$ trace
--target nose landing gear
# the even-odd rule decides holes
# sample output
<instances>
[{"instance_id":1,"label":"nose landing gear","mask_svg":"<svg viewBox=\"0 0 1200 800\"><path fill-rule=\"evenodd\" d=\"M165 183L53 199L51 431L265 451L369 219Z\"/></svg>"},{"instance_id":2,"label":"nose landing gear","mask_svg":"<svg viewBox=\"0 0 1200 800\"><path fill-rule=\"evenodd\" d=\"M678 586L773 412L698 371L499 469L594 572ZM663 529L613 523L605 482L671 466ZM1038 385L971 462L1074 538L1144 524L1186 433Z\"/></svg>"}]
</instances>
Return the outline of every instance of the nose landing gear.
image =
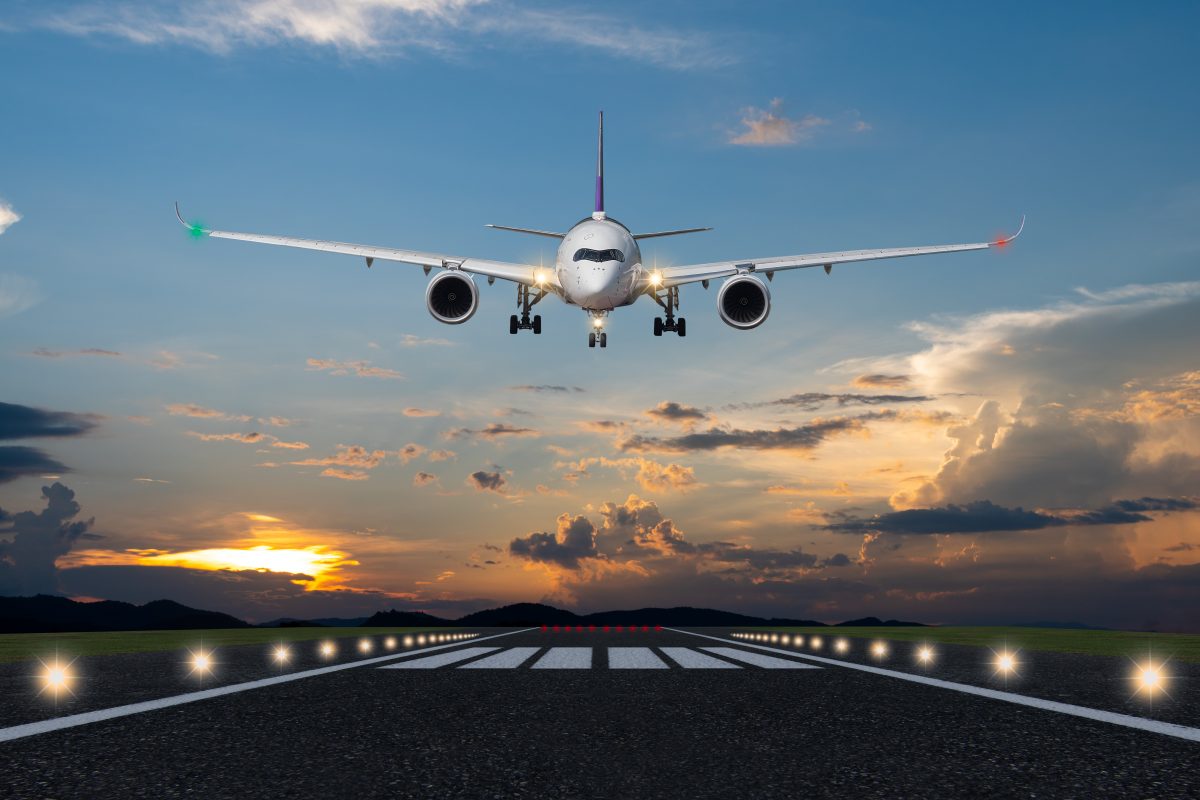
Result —
<instances>
[{"instance_id":1,"label":"nose landing gear","mask_svg":"<svg viewBox=\"0 0 1200 800\"><path fill-rule=\"evenodd\" d=\"M656 292L652 295L656 302L665 310L665 318L659 317L654 318L653 330L654 336L661 337L664 332L674 332L681 337L686 336L686 318L675 318L674 313L679 307L679 287L670 287L666 290L665 298Z\"/></svg>"},{"instance_id":2,"label":"nose landing gear","mask_svg":"<svg viewBox=\"0 0 1200 800\"><path fill-rule=\"evenodd\" d=\"M517 284L517 305L522 308L520 317L511 314L509 324L509 334L515 334L520 330L532 330L535 335L540 335L542 331L542 323L540 315L529 316L531 307L542 300L547 294L546 290L540 288L537 294L531 298L530 287L523 284Z\"/></svg>"},{"instance_id":3,"label":"nose landing gear","mask_svg":"<svg viewBox=\"0 0 1200 800\"><path fill-rule=\"evenodd\" d=\"M607 348L607 334L603 329L605 318L604 314L600 312L592 312L592 320L593 330L589 333L588 344L589 348L594 348L598 345L602 348Z\"/></svg>"}]
</instances>

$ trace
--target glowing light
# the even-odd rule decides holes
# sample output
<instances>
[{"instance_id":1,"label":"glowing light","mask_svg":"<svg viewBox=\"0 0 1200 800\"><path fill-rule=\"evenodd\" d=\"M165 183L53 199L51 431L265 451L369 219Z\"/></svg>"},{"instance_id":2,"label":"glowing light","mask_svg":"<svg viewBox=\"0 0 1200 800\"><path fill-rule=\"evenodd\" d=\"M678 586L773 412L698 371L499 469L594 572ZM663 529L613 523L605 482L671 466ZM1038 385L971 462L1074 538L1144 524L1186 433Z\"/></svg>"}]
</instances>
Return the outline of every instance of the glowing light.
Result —
<instances>
[{"instance_id":1,"label":"glowing light","mask_svg":"<svg viewBox=\"0 0 1200 800\"><path fill-rule=\"evenodd\" d=\"M426 639L425 635L419 635L417 638L417 642L418 646L424 646L426 643Z\"/></svg>"},{"instance_id":2,"label":"glowing light","mask_svg":"<svg viewBox=\"0 0 1200 800\"><path fill-rule=\"evenodd\" d=\"M1164 664L1156 663L1152 660L1148 659L1137 665L1131 678L1134 683L1136 693L1141 694L1151 700L1158 694L1166 693L1167 676L1164 669Z\"/></svg>"},{"instance_id":3,"label":"glowing light","mask_svg":"<svg viewBox=\"0 0 1200 800\"><path fill-rule=\"evenodd\" d=\"M202 649L190 652L191 673L202 677L212 671L214 663L210 652Z\"/></svg>"},{"instance_id":4,"label":"glowing light","mask_svg":"<svg viewBox=\"0 0 1200 800\"><path fill-rule=\"evenodd\" d=\"M663 277L662 273L656 270L650 274L649 278L652 286L657 287L661 286L663 281Z\"/></svg>"},{"instance_id":5,"label":"glowing light","mask_svg":"<svg viewBox=\"0 0 1200 800\"><path fill-rule=\"evenodd\" d=\"M841 638L835 641L834 646L835 650L840 654L846 653L849 649L850 644L848 640L844 638Z\"/></svg>"},{"instance_id":6,"label":"glowing light","mask_svg":"<svg viewBox=\"0 0 1200 800\"><path fill-rule=\"evenodd\" d=\"M821 636L813 636L810 640L810 644L813 649L821 649L823 642Z\"/></svg>"},{"instance_id":7,"label":"glowing light","mask_svg":"<svg viewBox=\"0 0 1200 800\"><path fill-rule=\"evenodd\" d=\"M364 638L359 641L358 647L359 651L363 653L367 653L371 652L373 645L372 640Z\"/></svg>"},{"instance_id":8,"label":"glowing light","mask_svg":"<svg viewBox=\"0 0 1200 800\"><path fill-rule=\"evenodd\" d=\"M994 662L995 671L1000 674L1006 677L1015 671L1018 665L1015 654L1007 650L1003 650L996 654Z\"/></svg>"},{"instance_id":9,"label":"glowing light","mask_svg":"<svg viewBox=\"0 0 1200 800\"><path fill-rule=\"evenodd\" d=\"M798 635L794 637L793 643L795 647L799 647L803 646L805 641L803 636Z\"/></svg>"},{"instance_id":10,"label":"glowing light","mask_svg":"<svg viewBox=\"0 0 1200 800\"><path fill-rule=\"evenodd\" d=\"M291 654L288 648L284 644L279 644L274 649L272 655L274 660L281 665L285 664L289 659Z\"/></svg>"},{"instance_id":11,"label":"glowing light","mask_svg":"<svg viewBox=\"0 0 1200 800\"><path fill-rule=\"evenodd\" d=\"M888 654L888 644L882 641L877 641L872 644L871 651L872 656L878 660L885 658Z\"/></svg>"},{"instance_id":12,"label":"glowing light","mask_svg":"<svg viewBox=\"0 0 1200 800\"><path fill-rule=\"evenodd\" d=\"M919 663L923 666L927 666L934 660L934 653L931 647L927 645L923 645L917 650L916 657Z\"/></svg>"},{"instance_id":13,"label":"glowing light","mask_svg":"<svg viewBox=\"0 0 1200 800\"><path fill-rule=\"evenodd\" d=\"M779 642L778 641L778 635L776 634L771 634L770 637L770 642L775 643Z\"/></svg>"},{"instance_id":14,"label":"glowing light","mask_svg":"<svg viewBox=\"0 0 1200 800\"><path fill-rule=\"evenodd\" d=\"M403 643L404 647L409 647L413 646L414 638L410 635L404 636Z\"/></svg>"},{"instance_id":15,"label":"glowing light","mask_svg":"<svg viewBox=\"0 0 1200 800\"><path fill-rule=\"evenodd\" d=\"M395 637L390 636L385 639L384 644L386 649L390 650L395 649L397 642Z\"/></svg>"},{"instance_id":16,"label":"glowing light","mask_svg":"<svg viewBox=\"0 0 1200 800\"><path fill-rule=\"evenodd\" d=\"M789 636L785 634L780 637L780 643L784 645L788 645L790 640Z\"/></svg>"},{"instance_id":17,"label":"glowing light","mask_svg":"<svg viewBox=\"0 0 1200 800\"><path fill-rule=\"evenodd\" d=\"M336 655L337 649L334 643L329 641L326 641L321 644L319 648L319 652L322 657L326 659L332 658Z\"/></svg>"},{"instance_id":18,"label":"glowing light","mask_svg":"<svg viewBox=\"0 0 1200 800\"><path fill-rule=\"evenodd\" d=\"M58 697L64 693L73 694L71 686L75 678L70 668L70 664L62 662L56 655L55 660L49 663L42 662L44 669L40 676L41 687L39 694L48 693L57 701Z\"/></svg>"},{"instance_id":19,"label":"glowing light","mask_svg":"<svg viewBox=\"0 0 1200 800\"><path fill-rule=\"evenodd\" d=\"M593 320L593 327L599 329L603 327L604 323L603 318L599 317L595 317Z\"/></svg>"}]
</instances>

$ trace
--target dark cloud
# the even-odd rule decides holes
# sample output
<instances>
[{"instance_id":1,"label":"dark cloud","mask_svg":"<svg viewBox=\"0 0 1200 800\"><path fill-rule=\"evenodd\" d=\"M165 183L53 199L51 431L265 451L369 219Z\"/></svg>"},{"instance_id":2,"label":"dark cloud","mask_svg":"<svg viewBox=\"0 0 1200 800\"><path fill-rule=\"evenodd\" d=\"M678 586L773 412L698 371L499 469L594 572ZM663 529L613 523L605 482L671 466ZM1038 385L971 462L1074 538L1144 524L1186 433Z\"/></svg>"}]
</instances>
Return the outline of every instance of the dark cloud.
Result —
<instances>
[{"instance_id":1,"label":"dark cloud","mask_svg":"<svg viewBox=\"0 0 1200 800\"><path fill-rule=\"evenodd\" d=\"M828 393L809 392L794 394L790 396L770 401L735 405L734 408L755 408L773 406L796 408L803 411L814 411L831 403L839 407L855 405L885 405L926 402L936 399L930 396L914 395L896 395L888 394L872 395L852 393L832 394Z\"/></svg>"},{"instance_id":2,"label":"dark cloud","mask_svg":"<svg viewBox=\"0 0 1200 800\"><path fill-rule=\"evenodd\" d=\"M1143 498L1139 500L1121 500L1099 509L1068 513L1053 513L1000 506L985 499L961 505L950 504L945 506L889 512L868 518L849 518L824 526L828 530L846 532L876 532L906 534L935 534L1025 531L1072 525L1085 526L1127 524L1152 520L1142 512L1191 510L1197 508L1197 503L1188 499L1160 498Z\"/></svg>"},{"instance_id":3,"label":"dark cloud","mask_svg":"<svg viewBox=\"0 0 1200 800\"><path fill-rule=\"evenodd\" d=\"M80 506L74 499L75 493L63 484L57 482L41 490L48 507L40 512L24 511L13 514L0 510L0 535L11 536L12 540L0 542L0 594L13 595L45 593L53 594L60 592L56 562L58 558L67 554L77 540L102 538L88 532L94 520L71 521L79 514Z\"/></svg>"},{"instance_id":4,"label":"dark cloud","mask_svg":"<svg viewBox=\"0 0 1200 800\"><path fill-rule=\"evenodd\" d=\"M512 426L506 423L490 423L482 429L459 428L446 431L444 436L449 439L457 439L475 437L492 440L505 436L536 436L540 435L536 429Z\"/></svg>"},{"instance_id":5,"label":"dark cloud","mask_svg":"<svg viewBox=\"0 0 1200 800\"><path fill-rule=\"evenodd\" d=\"M572 516L565 513L557 518L556 533L536 532L512 540L509 545L509 551L512 555L538 562L552 563L568 569L578 569L580 559L599 557L596 540L596 528L587 517L580 515Z\"/></svg>"},{"instance_id":6,"label":"dark cloud","mask_svg":"<svg viewBox=\"0 0 1200 800\"><path fill-rule=\"evenodd\" d=\"M421 487L436 483L438 479L436 475L423 471L419 471L413 476L412 485L417 487Z\"/></svg>"},{"instance_id":7,"label":"dark cloud","mask_svg":"<svg viewBox=\"0 0 1200 800\"><path fill-rule=\"evenodd\" d=\"M827 559L823 562L825 566L834 567L841 567L848 566L854 562L844 553L837 553Z\"/></svg>"},{"instance_id":8,"label":"dark cloud","mask_svg":"<svg viewBox=\"0 0 1200 800\"><path fill-rule=\"evenodd\" d=\"M47 410L9 403L0 403L0 440L53 437L68 437L86 434L96 426L98 417L91 415Z\"/></svg>"},{"instance_id":9,"label":"dark cloud","mask_svg":"<svg viewBox=\"0 0 1200 800\"><path fill-rule=\"evenodd\" d=\"M674 437L656 437L636 435L622 441L618 446L622 451L643 452L649 451L668 452L706 451L729 447L766 450L771 449L808 450L818 446L831 435L865 429L865 421L895 418L895 412L872 412L854 417L842 417L813 421L797 427L768 430L752 430L712 427L706 431L689 433Z\"/></svg>"},{"instance_id":10,"label":"dark cloud","mask_svg":"<svg viewBox=\"0 0 1200 800\"><path fill-rule=\"evenodd\" d=\"M480 470L475 472L468 476L467 482L479 491L492 491L498 493L503 493L506 483L504 477L498 472L489 472Z\"/></svg>"},{"instance_id":11,"label":"dark cloud","mask_svg":"<svg viewBox=\"0 0 1200 800\"><path fill-rule=\"evenodd\" d=\"M860 388L901 388L910 384L910 377L907 375L887 374L876 373L874 374L866 374L855 377L852 382L853 385Z\"/></svg>"},{"instance_id":12,"label":"dark cloud","mask_svg":"<svg viewBox=\"0 0 1200 800\"><path fill-rule=\"evenodd\" d=\"M67 467L39 449L25 446L0 446L0 484L10 482L22 477L52 473L56 474L70 471Z\"/></svg>"},{"instance_id":13,"label":"dark cloud","mask_svg":"<svg viewBox=\"0 0 1200 800\"><path fill-rule=\"evenodd\" d=\"M671 401L663 401L653 408L647 410L644 414L661 420L674 422L685 421L697 421L707 419L708 415L700 409Z\"/></svg>"},{"instance_id":14,"label":"dark cloud","mask_svg":"<svg viewBox=\"0 0 1200 800\"><path fill-rule=\"evenodd\" d=\"M517 391L537 393L583 393L585 389L575 386L570 387L559 385L519 385L507 387L513 391Z\"/></svg>"}]
</instances>

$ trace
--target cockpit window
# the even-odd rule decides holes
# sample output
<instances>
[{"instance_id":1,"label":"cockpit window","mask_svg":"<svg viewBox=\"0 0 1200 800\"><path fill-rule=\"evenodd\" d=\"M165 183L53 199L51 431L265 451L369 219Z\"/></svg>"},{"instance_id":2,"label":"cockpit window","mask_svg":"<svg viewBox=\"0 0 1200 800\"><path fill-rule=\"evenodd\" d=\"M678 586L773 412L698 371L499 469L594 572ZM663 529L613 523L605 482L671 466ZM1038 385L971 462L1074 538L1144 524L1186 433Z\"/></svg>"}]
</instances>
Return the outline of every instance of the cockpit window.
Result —
<instances>
[{"instance_id":1,"label":"cockpit window","mask_svg":"<svg viewBox=\"0 0 1200 800\"><path fill-rule=\"evenodd\" d=\"M591 261L599 263L610 261L624 262L624 256L622 252L616 249L600 250L596 250L585 248L581 248L574 254L573 261L577 262L582 260Z\"/></svg>"}]
</instances>

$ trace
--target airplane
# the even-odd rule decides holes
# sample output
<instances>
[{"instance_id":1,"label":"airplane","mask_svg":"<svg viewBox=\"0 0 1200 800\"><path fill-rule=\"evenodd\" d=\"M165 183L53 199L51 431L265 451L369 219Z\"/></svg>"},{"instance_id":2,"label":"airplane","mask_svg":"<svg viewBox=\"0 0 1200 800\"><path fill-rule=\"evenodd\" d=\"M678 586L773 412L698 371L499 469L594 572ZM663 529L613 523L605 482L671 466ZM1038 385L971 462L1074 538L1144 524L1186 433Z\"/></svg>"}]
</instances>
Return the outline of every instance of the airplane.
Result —
<instances>
[{"instance_id":1,"label":"airplane","mask_svg":"<svg viewBox=\"0 0 1200 800\"><path fill-rule=\"evenodd\" d=\"M497 278L515 283L520 314L509 316L509 334L524 330L542 334L541 315L530 316L531 308L552 294L590 315L589 347L607 347L606 319L611 312L647 295L665 311L662 317L654 317L653 336L669 332L686 337L686 318L675 316L680 306L680 286L699 282L707 290L712 280L725 279L715 296L719 318L739 331L756 328L768 318L772 297L760 274L770 282L778 271L821 266L828 275L835 264L1005 247L1023 232L1025 217L1013 236L977 243L846 251L731 260L660 268L644 264L639 245L641 240L713 230L706 227L636 233L606 213L604 198L604 160L603 115L600 111L594 212L563 233L500 225L488 227L560 240L553 268L459 256L303 238L213 230L185 221L176 202L176 216L194 237L222 238L352 255L364 258L369 269L377 259L421 266L426 275L438 268L424 293L428 311L439 322L458 325L472 318L478 308L480 294L472 276L486 277L490 286Z\"/></svg>"}]
</instances>

